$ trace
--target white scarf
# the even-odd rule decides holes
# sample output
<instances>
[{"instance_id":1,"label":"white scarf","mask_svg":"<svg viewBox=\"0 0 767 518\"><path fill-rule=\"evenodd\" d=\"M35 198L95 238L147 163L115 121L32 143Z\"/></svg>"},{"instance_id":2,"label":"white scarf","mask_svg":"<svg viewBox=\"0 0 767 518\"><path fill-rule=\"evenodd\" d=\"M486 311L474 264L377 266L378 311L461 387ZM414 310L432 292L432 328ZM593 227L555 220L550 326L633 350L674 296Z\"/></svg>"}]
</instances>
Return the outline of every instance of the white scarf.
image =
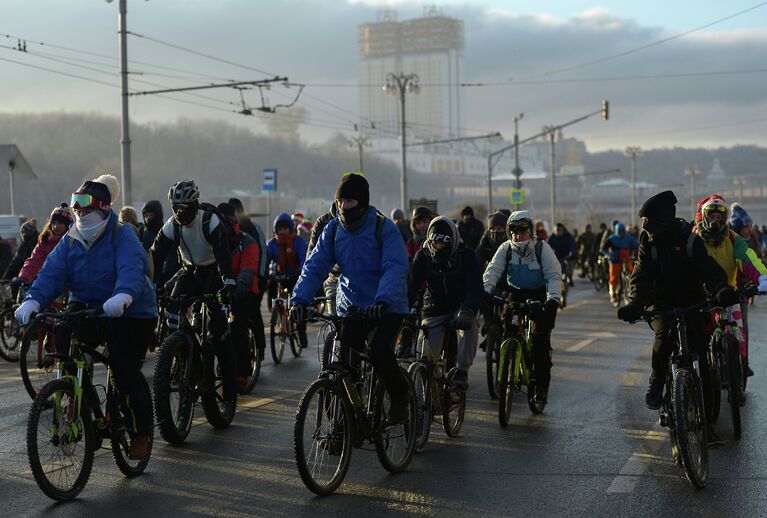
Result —
<instances>
[{"instance_id":1,"label":"white scarf","mask_svg":"<svg viewBox=\"0 0 767 518\"><path fill-rule=\"evenodd\" d=\"M95 211L81 217L77 215L76 224L77 229L88 244L89 245L93 243L101 234L104 230L108 222L108 219L103 217L99 212Z\"/></svg>"}]
</instances>

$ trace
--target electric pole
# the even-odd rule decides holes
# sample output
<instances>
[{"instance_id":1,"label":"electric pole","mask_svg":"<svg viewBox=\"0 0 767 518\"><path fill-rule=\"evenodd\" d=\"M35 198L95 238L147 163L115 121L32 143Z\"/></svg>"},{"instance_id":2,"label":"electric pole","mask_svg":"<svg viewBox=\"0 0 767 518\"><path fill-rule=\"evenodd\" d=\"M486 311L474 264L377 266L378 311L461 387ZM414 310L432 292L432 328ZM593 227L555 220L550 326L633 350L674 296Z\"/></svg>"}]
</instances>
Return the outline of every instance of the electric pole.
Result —
<instances>
[{"instance_id":1,"label":"electric pole","mask_svg":"<svg viewBox=\"0 0 767 518\"><path fill-rule=\"evenodd\" d=\"M636 209L636 163L637 157L642 156L642 151L641 147L635 146L630 146L625 149L625 155L631 158L632 163L631 174L631 225L636 226L636 218L637 214Z\"/></svg>"},{"instance_id":2,"label":"electric pole","mask_svg":"<svg viewBox=\"0 0 767 518\"><path fill-rule=\"evenodd\" d=\"M359 172L364 172L363 153L363 147L370 147L369 141L370 139L366 136L361 134L356 137L351 137L349 141L350 146L358 148L359 158Z\"/></svg>"},{"instance_id":3,"label":"electric pole","mask_svg":"<svg viewBox=\"0 0 767 518\"><path fill-rule=\"evenodd\" d=\"M555 164L555 136L558 130L558 127L546 126L543 132L546 133L550 141L550 222L550 229L553 229L556 222L556 194L555 171L556 171Z\"/></svg>"},{"instance_id":4,"label":"electric pole","mask_svg":"<svg viewBox=\"0 0 767 518\"><path fill-rule=\"evenodd\" d=\"M127 0L119 0L119 13L118 26L120 61L121 72L120 76L121 88L121 141L121 201L123 206L130 205L132 196L131 163L129 125L128 67L127 50ZM117 200L112 200L113 203Z\"/></svg>"},{"instance_id":5,"label":"electric pole","mask_svg":"<svg viewBox=\"0 0 767 518\"><path fill-rule=\"evenodd\" d=\"M688 165L685 169L684 174L690 176L691 184L691 221L694 221L696 212L696 189L695 182L696 176L700 175L701 172L697 164Z\"/></svg>"},{"instance_id":6,"label":"electric pole","mask_svg":"<svg viewBox=\"0 0 767 518\"><path fill-rule=\"evenodd\" d=\"M520 178L523 172L519 165L519 144L518 125L518 121L524 117L524 113L521 113L513 118L514 126L514 135L515 165L513 172L513 174L515 177L515 189L522 189L522 183ZM519 204L515 204L515 209L519 210L520 206Z\"/></svg>"}]
</instances>

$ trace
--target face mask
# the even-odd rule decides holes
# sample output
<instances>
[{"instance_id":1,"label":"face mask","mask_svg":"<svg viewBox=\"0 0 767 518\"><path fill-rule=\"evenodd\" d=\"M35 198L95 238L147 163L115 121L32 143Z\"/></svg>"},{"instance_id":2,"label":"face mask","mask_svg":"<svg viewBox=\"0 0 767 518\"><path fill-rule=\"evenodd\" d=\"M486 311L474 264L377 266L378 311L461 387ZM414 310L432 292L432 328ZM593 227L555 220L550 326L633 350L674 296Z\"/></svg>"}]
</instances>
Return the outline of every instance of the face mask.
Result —
<instances>
[{"instance_id":1,"label":"face mask","mask_svg":"<svg viewBox=\"0 0 767 518\"><path fill-rule=\"evenodd\" d=\"M359 206L359 205L352 208L339 211L341 221L346 228L352 225L362 218L367 212L368 206Z\"/></svg>"},{"instance_id":2,"label":"face mask","mask_svg":"<svg viewBox=\"0 0 767 518\"><path fill-rule=\"evenodd\" d=\"M497 232L491 232L489 233L491 240L492 240L496 243L498 243L503 242L506 238L506 233L503 231L499 231Z\"/></svg>"},{"instance_id":3,"label":"face mask","mask_svg":"<svg viewBox=\"0 0 767 518\"><path fill-rule=\"evenodd\" d=\"M101 233L106 226L108 220L102 217L100 213L96 211L94 211L82 217L78 216L76 218L76 227L86 241L90 243L94 241Z\"/></svg>"}]
</instances>

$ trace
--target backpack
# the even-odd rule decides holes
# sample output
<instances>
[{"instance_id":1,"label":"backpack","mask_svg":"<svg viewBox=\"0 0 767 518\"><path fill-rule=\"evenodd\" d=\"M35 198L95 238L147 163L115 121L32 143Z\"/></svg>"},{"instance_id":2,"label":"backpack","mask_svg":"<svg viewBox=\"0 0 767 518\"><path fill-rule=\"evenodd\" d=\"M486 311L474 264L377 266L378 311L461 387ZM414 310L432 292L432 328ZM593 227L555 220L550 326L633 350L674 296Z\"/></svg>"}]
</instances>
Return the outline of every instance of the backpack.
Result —
<instances>
[{"instance_id":1,"label":"backpack","mask_svg":"<svg viewBox=\"0 0 767 518\"><path fill-rule=\"evenodd\" d=\"M541 256L542 254L543 240L537 238L534 250L535 256L538 263L542 270L542 261ZM513 251L510 245L507 250L506 258L506 262L507 266L511 260Z\"/></svg>"},{"instance_id":2,"label":"backpack","mask_svg":"<svg viewBox=\"0 0 767 518\"><path fill-rule=\"evenodd\" d=\"M382 213L377 211L376 218L376 223L375 234L377 242L379 246L379 252L382 252L383 246L382 232L383 226L387 218ZM339 223L337 222L333 227L331 233L331 241L335 246L335 240Z\"/></svg>"},{"instance_id":3,"label":"backpack","mask_svg":"<svg viewBox=\"0 0 767 518\"><path fill-rule=\"evenodd\" d=\"M231 244L235 239L233 226L228 221L213 204L206 202L199 203L199 208L203 210L202 229L206 241L210 244L210 222L214 214L216 215L227 236L227 242ZM174 217L173 221L174 235L174 243L177 248L180 244L181 236L181 226Z\"/></svg>"}]
</instances>

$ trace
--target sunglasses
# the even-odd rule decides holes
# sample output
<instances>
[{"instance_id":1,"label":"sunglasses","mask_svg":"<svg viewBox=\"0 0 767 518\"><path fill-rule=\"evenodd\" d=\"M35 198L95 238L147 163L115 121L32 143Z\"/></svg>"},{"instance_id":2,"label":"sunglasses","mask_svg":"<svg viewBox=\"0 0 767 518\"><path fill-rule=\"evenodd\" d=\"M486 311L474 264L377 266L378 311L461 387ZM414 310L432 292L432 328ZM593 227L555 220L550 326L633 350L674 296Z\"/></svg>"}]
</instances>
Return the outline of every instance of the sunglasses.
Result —
<instances>
[{"instance_id":1,"label":"sunglasses","mask_svg":"<svg viewBox=\"0 0 767 518\"><path fill-rule=\"evenodd\" d=\"M177 214L189 211L192 205L188 204L173 204L172 207L173 212Z\"/></svg>"},{"instance_id":2,"label":"sunglasses","mask_svg":"<svg viewBox=\"0 0 767 518\"><path fill-rule=\"evenodd\" d=\"M109 203L98 200L90 194L82 192L76 192L71 195L70 206L75 209L97 208L104 209L109 209Z\"/></svg>"}]
</instances>

